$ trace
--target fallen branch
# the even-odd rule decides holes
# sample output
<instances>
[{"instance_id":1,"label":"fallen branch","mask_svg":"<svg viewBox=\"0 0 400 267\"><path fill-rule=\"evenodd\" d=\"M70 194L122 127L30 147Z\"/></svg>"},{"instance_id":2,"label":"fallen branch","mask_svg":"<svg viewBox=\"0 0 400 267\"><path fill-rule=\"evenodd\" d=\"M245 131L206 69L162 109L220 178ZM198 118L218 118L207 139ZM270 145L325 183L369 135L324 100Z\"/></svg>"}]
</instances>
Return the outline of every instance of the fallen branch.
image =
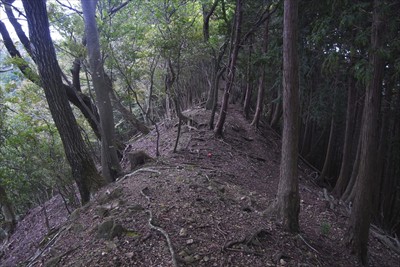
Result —
<instances>
[{"instance_id":1,"label":"fallen branch","mask_svg":"<svg viewBox=\"0 0 400 267\"><path fill-rule=\"evenodd\" d=\"M323 188L323 193L325 200L329 202L330 208L332 210L334 210L335 206L334 199L333 199L330 197L326 188Z\"/></svg>"},{"instance_id":2,"label":"fallen branch","mask_svg":"<svg viewBox=\"0 0 400 267\"><path fill-rule=\"evenodd\" d=\"M298 235L303 242L311 249L315 252L319 254L320 254L320 252L309 244L299 233Z\"/></svg>"},{"instance_id":3,"label":"fallen branch","mask_svg":"<svg viewBox=\"0 0 400 267\"><path fill-rule=\"evenodd\" d=\"M162 173L158 171L153 169L147 168L142 168L140 169L139 169L125 175L117 180L118 182L123 180L139 172L149 172L156 173L160 175Z\"/></svg>"},{"instance_id":4,"label":"fallen branch","mask_svg":"<svg viewBox=\"0 0 400 267\"><path fill-rule=\"evenodd\" d=\"M50 247L54 244L57 239L61 234L62 232L66 230L66 229L67 228L63 227L50 239L42 250L38 249L34 255L28 260L28 264L25 266L29 267L33 266L37 263L37 259Z\"/></svg>"},{"instance_id":5,"label":"fallen branch","mask_svg":"<svg viewBox=\"0 0 400 267\"><path fill-rule=\"evenodd\" d=\"M146 211L149 215L148 223L151 229L153 229L160 232L166 239L169 249L171 255L172 261L174 267L178 267L177 261L176 259L174 250L172 246L172 243L167 232L163 229L160 227L154 225L153 222L153 215L151 210L149 209ZM145 189L147 192L148 188L147 187L141 190L141 194L147 199L148 205L150 205L150 197L145 193Z\"/></svg>"}]
</instances>

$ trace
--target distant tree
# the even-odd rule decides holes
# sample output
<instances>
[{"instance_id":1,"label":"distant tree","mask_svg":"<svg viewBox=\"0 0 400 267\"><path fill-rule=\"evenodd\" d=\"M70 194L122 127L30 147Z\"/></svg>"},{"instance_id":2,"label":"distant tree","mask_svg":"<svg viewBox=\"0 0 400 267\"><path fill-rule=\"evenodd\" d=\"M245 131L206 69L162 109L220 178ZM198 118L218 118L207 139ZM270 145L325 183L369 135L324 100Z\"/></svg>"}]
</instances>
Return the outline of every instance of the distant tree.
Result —
<instances>
[{"instance_id":1,"label":"distant tree","mask_svg":"<svg viewBox=\"0 0 400 267\"><path fill-rule=\"evenodd\" d=\"M229 97L231 93L232 89L234 85L234 81L235 77L237 60L240 46L241 36L242 19L243 11L243 4L241 0L236 0L236 6L235 15L233 31L231 36L230 53L229 61L227 71L227 80L222 101L221 107L218 120L214 130L215 136L219 137L222 136L223 131L223 127L225 122L228 109Z\"/></svg>"},{"instance_id":2,"label":"distant tree","mask_svg":"<svg viewBox=\"0 0 400 267\"><path fill-rule=\"evenodd\" d=\"M54 47L50 34L45 0L32 1L22 0L29 28L31 44L34 49L35 58L41 82L53 119L58 130L62 141L67 159L71 167L73 176L77 184L81 197L81 202L86 204L90 199L90 193L104 184L103 178L98 173L84 142L79 128L67 99L66 92L59 89L63 87L61 70L58 64Z\"/></svg>"}]
</instances>

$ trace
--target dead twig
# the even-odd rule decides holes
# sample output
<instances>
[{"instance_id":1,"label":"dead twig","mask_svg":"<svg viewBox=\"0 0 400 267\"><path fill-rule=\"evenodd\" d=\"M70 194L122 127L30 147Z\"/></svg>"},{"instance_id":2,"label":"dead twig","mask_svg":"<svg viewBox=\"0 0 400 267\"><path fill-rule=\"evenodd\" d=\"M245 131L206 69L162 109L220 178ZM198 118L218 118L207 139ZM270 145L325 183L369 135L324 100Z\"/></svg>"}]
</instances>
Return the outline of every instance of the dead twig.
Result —
<instances>
[{"instance_id":1,"label":"dead twig","mask_svg":"<svg viewBox=\"0 0 400 267\"><path fill-rule=\"evenodd\" d=\"M320 254L320 252L309 244L299 233L298 235L303 242L311 249L315 252L319 254Z\"/></svg>"},{"instance_id":2,"label":"dead twig","mask_svg":"<svg viewBox=\"0 0 400 267\"><path fill-rule=\"evenodd\" d=\"M38 249L34 255L28 260L28 264L25 266L29 267L34 266L37 262L38 258L49 248L53 245L62 232L66 230L66 229L67 228L63 227L50 239L42 250Z\"/></svg>"},{"instance_id":3,"label":"dead twig","mask_svg":"<svg viewBox=\"0 0 400 267\"><path fill-rule=\"evenodd\" d=\"M119 182L139 172L149 172L156 173L160 175L162 173L158 171L153 169L147 168L142 168L140 169L139 169L125 175L117 180Z\"/></svg>"},{"instance_id":4,"label":"dead twig","mask_svg":"<svg viewBox=\"0 0 400 267\"><path fill-rule=\"evenodd\" d=\"M174 250L172 244L171 240L167 232L162 228L154 225L153 222L153 214L151 210L149 209L148 208L146 212L150 215L149 216L148 223L151 229L153 229L161 233L166 239L169 249L171 256L172 263L174 267L178 267L178 264L176 259ZM141 190L141 194L145 197L149 206L151 201L149 196L144 192L148 190L147 186L146 188L145 188Z\"/></svg>"}]
</instances>

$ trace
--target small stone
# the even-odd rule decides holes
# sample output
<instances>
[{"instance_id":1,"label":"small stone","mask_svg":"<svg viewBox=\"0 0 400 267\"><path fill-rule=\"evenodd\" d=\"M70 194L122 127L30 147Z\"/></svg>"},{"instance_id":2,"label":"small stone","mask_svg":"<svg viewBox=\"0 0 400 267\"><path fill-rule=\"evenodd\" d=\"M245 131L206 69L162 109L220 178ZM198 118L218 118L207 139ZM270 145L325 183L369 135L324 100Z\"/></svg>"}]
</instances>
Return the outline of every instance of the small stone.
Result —
<instances>
[{"instance_id":1,"label":"small stone","mask_svg":"<svg viewBox=\"0 0 400 267\"><path fill-rule=\"evenodd\" d=\"M188 253L184 250L183 250L179 252L178 255L183 258L184 257L188 255Z\"/></svg>"},{"instance_id":2,"label":"small stone","mask_svg":"<svg viewBox=\"0 0 400 267\"><path fill-rule=\"evenodd\" d=\"M183 257L183 259L182 260L186 263L190 263L188 264L195 262L196 261L193 256L189 256L191 255Z\"/></svg>"},{"instance_id":3,"label":"small stone","mask_svg":"<svg viewBox=\"0 0 400 267\"><path fill-rule=\"evenodd\" d=\"M194 240L193 239L189 239L186 241L186 244L190 245L188 244L193 244L194 242Z\"/></svg>"},{"instance_id":4,"label":"small stone","mask_svg":"<svg viewBox=\"0 0 400 267\"><path fill-rule=\"evenodd\" d=\"M280 259L280 264L282 265L286 265L286 261L284 259Z\"/></svg>"},{"instance_id":5,"label":"small stone","mask_svg":"<svg viewBox=\"0 0 400 267\"><path fill-rule=\"evenodd\" d=\"M117 246L114 242L110 241L106 241L105 243L107 248L111 251L117 248Z\"/></svg>"},{"instance_id":6,"label":"small stone","mask_svg":"<svg viewBox=\"0 0 400 267\"><path fill-rule=\"evenodd\" d=\"M203 259L203 261L207 262L211 259L207 256L205 256Z\"/></svg>"},{"instance_id":7,"label":"small stone","mask_svg":"<svg viewBox=\"0 0 400 267\"><path fill-rule=\"evenodd\" d=\"M132 259L134 255L134 253L133 252L129 252L125 254L126 257L130 259Z\"/></svg>"},{"instance_id":8,"label":"small stone","mask_svg":"<svg viewBox=\"0 0 400 267\"><path fill-rule=\"evenodd\" d=\"M101 206L97 206L95 209L95 212L97 216L101 217L105 217L109 214L109 210L105 207Z\"/></svg>"},{"instance_id":9,"label":"small stone","mask_svg":"<svg viewBox=\"0 0 400 267\"><path fill-rule=\"evenodd\" d=\"M113 228L111 229L110 236L112 240L114 237L118 237L122 235L122 234L127 231L126 230L121 224L115 224Z\"/></svg>"},{"instance_id":10,"label":"small stone","mask_svg":"<svg viewBox=\"0 0 400 267\"><path fill-rule=\"evenodd\" d=\"M187 236L187 230L185 228L181 228L179 234L179 236L183 236L181 237Z\"/></svg>"},{"instance_id":11,"label":"small stone","mask_svg":"<svg viewBox=\"0 0 400 267\"><path fill-rule=\"evenodd\" d=\"M104 222L99 225L98 224L97 231L97 237L100 238L108 239L111 231L113 229L114 225L114 221L115 220L111 219Z\"/></svg>"}]
</instances>

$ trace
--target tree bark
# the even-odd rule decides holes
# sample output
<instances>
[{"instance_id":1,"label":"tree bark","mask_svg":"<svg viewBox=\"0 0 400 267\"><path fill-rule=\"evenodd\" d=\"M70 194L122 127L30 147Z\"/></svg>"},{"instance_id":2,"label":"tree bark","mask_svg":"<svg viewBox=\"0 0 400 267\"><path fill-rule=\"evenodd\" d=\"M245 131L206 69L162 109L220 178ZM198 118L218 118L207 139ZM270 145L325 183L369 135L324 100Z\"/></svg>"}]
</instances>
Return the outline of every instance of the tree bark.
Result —
<instances>
[{"instance_id":1,"label":"tree bark","mask_svg":"<svg viewBox=\"0 0 400 267\"><path fill-rule=\"evenodd\" d=\"M222 103L218 120L216 125L215 132L214 131L216 137L221 137L223 132L223 128L226 118L227 111L229 98L233 85L235 77L236 65L240 44L240 40L242 17L243 12L242 7L242 0L237 0L236 4L235 19L235 24L233 33L233 37L231 47L232 47L230 55L226 87L224 93Z\"/></svg>"},{"instance_id":2,"label":"tree bark","mask_svg":"<svg viewBox=\"0 0 400 267\"><path fill-rule=\"evenodd\" d=\"M101 56L99 39L96 19L95 16L97 0L83 0L81 1L85 25L86 39L87 43L86 44L90 63L92 80L96 95L96 100L99 111L100 117L101 143L101 153L102 173L107 182L114 182L121 171L121 167L119 161L117 153L117 146L115 138L115 131L112 104L111 106L110 94L112 89L107 82L105 75L103 64Z\"/></svg>"},{"instance_id":3,"label":"tree bark","mask_svg":"<svg viewBox=\"0 0 400 267\"><path fill-rule=\"evenodd\" d=\"M253 120L251 124L251 125L256 127L257 128L258 128L260 119L262 114L264 102L265 92L265 84L266 70L265 72L266 63L263 61L260 68L261 68L261 75L259 78L258 88L257 101L256 109ZM268 49L268 48L269 26L269 16L265 23L264 35L263 37L262 54L265 59Z\"/></svg>"},{"instance_id":4,"label":"tree bark","mask_svg":"<svg viewBox=\"0 0 400 267\"><path fill-rule=\"evenodd\" d=\"M299 221L300 201L298 185L298 148L299 124L298 120L299 104L299 89L297 39L298 25L298 0L284 0L284 19L283 42L283 114L284 118L283 123L282 146L280 172L280 178L275 206L278 217L282 220L284 229L289 232L294 233L299 231Z\"/></svg>"},{"instance_id":5,"label":"tree bark","mask_svg":"<svg viewBox=\"0 0 400 267\"><path fill-rule=\"evenodd\" d=\"M382 83L385 63L379 51L383 46L383 39L384 23L381 17L381 1L375 0L374 5L371 40L371 48L370 63L373 69L372 78L367 89L365 99L365 106L363 114L363 123L361 131L361 151L360 164L358 176L357 188L349 222L348 241L353 253L358 255L363 265L367 265L367 255L369 231L371 218L372 198L374 194L375 188L373 188L376 168L376 155L378 151L379 131L379 115L380 111Z\"/></svg>"},{"instance_id":6,"label":"tree bark","mask_svg":"<svg viewBox=\"0 0 400 267\"><path fill-rule=\"evenodd\" d=\"M272 120L270 124L271 128L276 129L278 129L278 127L280 120L282 116L282 100L279 99L281 94L279 90L278 92L278 97L276 105L275 103L275 108L274 108Z\"/></svg>"},{"instance_id":7,"label":"tree bark","mask_svg":"<svg viewBox=\"0 0 400 267\"><path fill-rule=\"evenodd\" d=\"M336 126L334 116L336 115L332 114L330 129L329 136L328 144L327 146L325 158L322 170L320 175L318 179L317 178L317 183L325 186L327 181L329 178L327 176L329 169L330 168L333 154L332 149L333 151L334 137L334 131Z\"/></svg>"},{"instance_id":8,"label":"tree bark","mask_svg":"<svg viewBox=\"0 0 400 267\"><path fill-rule=\"evenodd\" d=\"M23 4L26 14L30 35L30 39L33 46L41 81L53 120L58 130L63 144L67 159L71 167L73 176L78 186L81 197L82 205L90 200L90 193L94 191L105 183L102 178L98 173L93 161L86 147L80 132L79 128L67 99L66 90L60 90L63 86L61 75L61 70L58 64L54 47L50 36L49 25L46 8L46 0L35 1L23 0Z\"/></svg>"},{"instance_id":9,"label":"tree bark","mask_svg":"<svg viewBox=\"0 0 400 267\"><path fill-rule=\"evenodd\" d=\"M249 47L247 64L246 83L246 88L244 101L243 108L243 112L246 119L249 119L250 108L250 104L252 96L253 86L253 77L254 79L252 64L253 45L254 39L252 35L249 39Z\"/></svg>"}]
</instances>

